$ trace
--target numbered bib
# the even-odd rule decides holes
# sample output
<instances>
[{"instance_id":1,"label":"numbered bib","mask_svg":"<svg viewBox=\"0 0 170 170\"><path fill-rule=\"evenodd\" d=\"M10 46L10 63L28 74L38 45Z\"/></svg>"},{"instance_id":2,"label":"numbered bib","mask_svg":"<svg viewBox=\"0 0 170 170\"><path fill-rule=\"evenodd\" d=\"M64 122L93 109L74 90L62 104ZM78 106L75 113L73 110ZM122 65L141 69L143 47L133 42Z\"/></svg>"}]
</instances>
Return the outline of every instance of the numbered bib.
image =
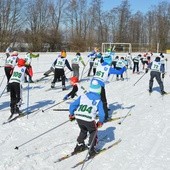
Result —
<instances>
[{"instance_id":1,"label":"numbered bib","mask_svg":"<svg viewBox=\"0 0 170 170\"><path fill-rule=\"evenodd\" d=\"M153 61L155 62L152 63L151 70L152 71L156 71L160 72L161 63Z\"/></svg>"},{"instance_id":2,"label":"numbered bib","mask_svg":"<svg viewBox=\"0 0 170 170\"><path fill-rule=\"evenodd\" d=\"M94 78L101 80L103 82L105 82L107 80L110 67L109 65L103 66L100 64L99 64L96 70L96 72L94 76Z\"/></svg>"},{"instance_id":3,"label":"numbered bib","mask_svg":"<svg viewBox=\"0 0 170 170\"><path fill-rule=\"evenodd\" d=\"M72 64L78 64L80 59L80 57L78 56L74 57L72 60Z\"/></svg>"},{"instance_id":4,"label":"numbered bib","mask_svg":"<svg viewBox=\"0 0 170 170\"><path fill-rule=\"evenodd\" d=\"M16 65L16 61L17 57L9 56L6 60L6 61L5 65L9 65L13 67Z\"/></svg>"},{"instance_id":5,"label":"numbered bib","mask_svg":"<svg viewBox=\"0 0 170 170\"><path fill-rule=\"evenodd\" d=\"M24 67L20 67L16 66L15 67L13 71L13 73L11 77L9 82L11 83L14 82L20 83L24 80L24 76L26 67L22 66Z\"/></svg>"},{"instance_id":6,"label":"numbered bib","mask_svg":"<svg viewBox=\"0 0 170 170\"><path fill-rule=\"evenodd\" d=\"M97 106L99 102L99 100L90 100L86 95L82 95L80 99L80 104L76 111L75 112L75 116L78 120L79 119L87 121L93 121L95 119L97 110Z\"/></svg>"},{"instance_id":7,"label":"numbered bib","mask_svg":"<svg viewBox=\"0 0 170 170\"><path fill-rule=\"evenodd\" d=\"M67 59L63 58L58 58L56 63L55 68L64 68L65 64L65 60Z\"/></svg>"}]
</instances>

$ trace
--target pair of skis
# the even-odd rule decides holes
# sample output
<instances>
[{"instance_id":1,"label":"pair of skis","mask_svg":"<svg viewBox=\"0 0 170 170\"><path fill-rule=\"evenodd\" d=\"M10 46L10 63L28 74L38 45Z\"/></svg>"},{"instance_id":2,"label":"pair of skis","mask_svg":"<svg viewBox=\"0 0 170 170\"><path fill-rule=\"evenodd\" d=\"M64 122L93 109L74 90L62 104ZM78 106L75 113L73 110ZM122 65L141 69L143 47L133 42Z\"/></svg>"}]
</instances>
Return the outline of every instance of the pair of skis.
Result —
<instances>
[{"instance_id":1,"label":"pair of skis","mask_svg":"<svg viewBox=\"0 0 170 170\"><path fill-rule=\"evenodd\" d=\"M1 124L4 124L2 125L7 124L16 120L19 118L24 117L26 115L24 113L20 113L20 114L14 117L11 115L10 116L7 121L6 121Z\"/></svg>"},{"instance_id":2,"label":"pair of skis","mask_svg":"<svg viewBox=\"0 0 170 170\"><path fill-rule=\"evenodd\" d=\"M52 75L54 74L46 76L45 75L41 77L40 78L35 80L34 82L36 83L41 81L50 76L54 76Z\"/></svg>"},{"instance_id":3,"label":"pair of skis","mask_svg":"<svg viewBox=\"0 0 170 170\"><path fill-rule=\"evenodd\" d=\"M110 145L101 149L97 150L97 152L94 156L90 157L87 157L87 158L80 161L71 168L75 168L79 166L84 164L86 162L103 153L117 145L123 140L120 139L116 141ZM69 158L82 152L77 153L71 152L71 153L64 156L60 158L53 162L55 163L60 162Z\"/></svg>"},{"instance_id":4,"label":"pair of skis","mask_svg":"<svg viewBox=\"0 0 170 170\"><path fill-rule=\"evenodd\" d=\"M7 120L8 121L6 121L2 123L3 125L6 124L10 123L18 119L19 118L20 118L32 113L37 112L39 111L39 107L38 109L32 111L28 113L22 112L14 117L13 118L14 114L11 114Z\"/></svg>"}]
</instances>

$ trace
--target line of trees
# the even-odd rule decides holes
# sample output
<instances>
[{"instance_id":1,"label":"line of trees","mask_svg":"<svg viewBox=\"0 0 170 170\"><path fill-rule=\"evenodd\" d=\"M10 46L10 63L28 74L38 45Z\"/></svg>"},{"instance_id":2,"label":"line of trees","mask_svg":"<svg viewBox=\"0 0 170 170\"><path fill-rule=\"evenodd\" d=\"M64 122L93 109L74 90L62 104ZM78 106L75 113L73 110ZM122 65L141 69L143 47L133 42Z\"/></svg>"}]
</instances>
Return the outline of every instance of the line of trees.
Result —
<instances>
[{"instance_id":1,"label":"line of trees","mask_svg":"<svg viewBox=\"0 0 170 170\"><path fill-rule=\"evenodd\" d=\"M94 46L101 47L102 42L129 43L141 45L142 44L151 44L151 48L156 46L155 44L160 43L159 50L164 51L169 48L170 50L170 2L166 1L161 2L156 6L152 6L148 12L143 15L141 6L141 10L134 13L131 12L131 8L128 0L123 0L119 6L115 7L108 11L103 10L102 5L104 0L91 0L89 4L87 0L0 0L0 51L4 51L8 46L17 47L17 50L24 51L29 49L33 51L56 51L65 48L70 51L84 51L91 50Z\"/></svg>"}]
</instances>

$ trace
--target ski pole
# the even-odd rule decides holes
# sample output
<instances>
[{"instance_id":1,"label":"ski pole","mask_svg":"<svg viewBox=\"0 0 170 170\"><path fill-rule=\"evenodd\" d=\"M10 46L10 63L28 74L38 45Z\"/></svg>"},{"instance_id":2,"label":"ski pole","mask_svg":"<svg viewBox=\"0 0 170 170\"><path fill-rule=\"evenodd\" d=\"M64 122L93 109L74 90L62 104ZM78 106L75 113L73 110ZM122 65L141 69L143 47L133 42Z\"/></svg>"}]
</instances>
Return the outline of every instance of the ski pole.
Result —
<instances>
[{"instance_id":1,"label":"ski pole","mask_svg":"<svg viewBox=\"0 0 170 170\"><path fill-rule=\"evenodd\" d=\"M7 87L5 85L5 87L0 96L0 98L1 98L5 91Z\"/></svg>"},{"instance_id":2,"label":"ski pole","mask_svg":"<svg viewBox=\"0 0 170 170\"><path fill-rule=\"evenodd\" d=\"M80 80L82 79L83 73L86 66L87 65L85 65L81 73Z\"/></svg>"},{"instance_id":3,"label":"ski pole","mask_svg":"<svg viewBox=\"0 0 170 170\"><path fill-rule=\"evenodd\" d=\"M88 155L91 150L92 147L94 142L97 135L97 131L98 133L97 129L96 131L93 138L87 153L85 159L84 160L88 160L87 159ZM81 170L83 169L85 162L86 161L84 161L83 166L82 164Z\"/></svg>"},{"instance_id":4,"label":"ski pole","mask_svg":"<svg viewBox=\"0 0 170 170\"><path fill-rule=\"evenodd\" d=\"M30 84L28 80L28 84L27 89L28 87L27 96L27 120L28 118L28 114L29 102L29 90Z\"/></svg>"},{"instance_id":5,"label":"ski pole","mask_svg":"<svg viewBox=\"0 0 170 170\"><path fill-rule=\"evenodd\" d=\"M47 108L42 110L42 112L43 112L52 108L55 106L56 106L64 102L66 100L63 100Z\"/></svg>"},{"instance_id":6,"label":"ski pole","mask_svg":"<svg viewBox=\"0 0 170 170\"><path fill-rule=\"evenodd\" d=\"M122 117L124 118L117 124L121 125L122 123L126 118L127 117L131 115L129 114L132 109L133 108L131 108L126 115L127 116Z\"/></svg>"},{"instance_id":7,"label":"ski pole","mask_svg":"<svg viewBox=\"0 0 170 170\"><path fill-rule=\"evenodd\" d=\"M134 83L134 87L137 83L138 82L139 82L139 80L147 73L144 73L136 82L136 83Z\"/></svg>"},{"instance_id":8,"label":"ski pole","mask_svg":"<svg viewBox=\"0 0 170 170\"><path fill-rule=\"evenodd\" d=\"M107 120L107 122L110 122L119 120L125 118L125 116L121 116L119 117L115 117ZM131 116L131 114L127 115L130 116ZM126 117L127 117L127 116L126 115Z\"/></svg>"},{"instance_id":9,"label":"ski pole","mask_svg":"<svg viewBox=\"0 0 170 170\"><path fill-rule=\"evenodd\" d=\"M69 111L69 109L53 109L53 111Z\"/></svg>"},{"instance_id":10,"label":"ski pole","mask_svg":"<svg viewBox=\"0 0 170 170\"><path fill-rule=\"evenodd\" d=\"M82 79L83 75L85 75L87 73L88 69L84 72L85 69L88 64L90 59L86 62L86 63L82 71L80 81Z\"/></svg>"},{"instance_id":11,"label":"ski pole","mask_svg":"<svg viewBox=\"0 0 170 170\"><path fill-rule=\"evenodd\" d=\"M0 84L0 88L4 80L5 76L6 75L4 75Z\"/></svg>"},{"instance_id":12,"label":"ski pole","mask_svg":"<svg viewBox=\"0 0 170 170\"><path fill-rule=\"evenodd\" d=\"M55 129L65 124L71 120L68 120L56 126L41 134L35 137L20 145L15 147L16 150L17 148L17 150L22 146L40 137Z\"/></svg>"},{"instance_id":13,"label":"ski pole","mask_svg":"<svg viewBox=\"0 0 170 170\"><path fill-rule=\"evenodd\" d=\"M126 71L126 78L128 82L128 73L126 69L125 73Z\"/></svg>"}]
</instances>

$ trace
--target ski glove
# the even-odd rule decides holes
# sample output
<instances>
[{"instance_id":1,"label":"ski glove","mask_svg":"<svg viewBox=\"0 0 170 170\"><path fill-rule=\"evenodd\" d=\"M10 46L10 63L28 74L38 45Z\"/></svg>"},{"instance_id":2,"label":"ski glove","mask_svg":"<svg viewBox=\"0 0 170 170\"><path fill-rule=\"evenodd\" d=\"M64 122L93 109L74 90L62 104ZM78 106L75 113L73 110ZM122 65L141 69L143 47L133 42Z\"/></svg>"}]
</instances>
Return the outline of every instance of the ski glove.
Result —
<instances>
[{"instance_id":1,"label":"ski glove","mask_svg":"<svg viewBox=\"0 0 170 170\"><path fill-rule=\"evenodd\" d=\"M69 120L71 121L75 120L75 116L73 115L69 115Z\"/></svg>"},{"instance_id":2,"label":"ski glove","mask_svg":"<svg viewBox=\"0 0 170 170\"><path fill-rule=\"evenodd\" d=\"M97 122L97 126L98 128L102 127L103 123L99 122Z\"/></svg>"},{"instance_id":3,"label":"ski glove","mask_svg":"<svg viewBox=\"0 0 170 170\"><path fill-rule=\"evenodd\" d=\"M68 95L66 95L63 99L63 100L67 100L68 99Z\"/></svg>"}]
</instances>

